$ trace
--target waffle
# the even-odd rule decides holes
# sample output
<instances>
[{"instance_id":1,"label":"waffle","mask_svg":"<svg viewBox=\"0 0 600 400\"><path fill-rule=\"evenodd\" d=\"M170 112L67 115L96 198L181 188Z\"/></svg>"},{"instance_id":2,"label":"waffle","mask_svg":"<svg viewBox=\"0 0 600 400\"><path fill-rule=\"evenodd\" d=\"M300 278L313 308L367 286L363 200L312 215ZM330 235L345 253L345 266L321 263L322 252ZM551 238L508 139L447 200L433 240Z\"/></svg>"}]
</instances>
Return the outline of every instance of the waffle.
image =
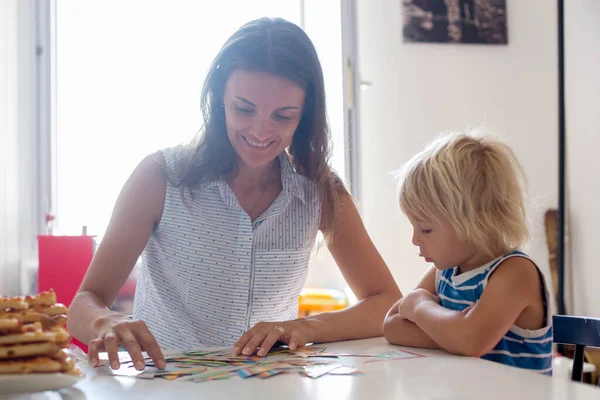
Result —
<instances>
[{"instance_id":1,"label":"waffle","mask_svg":"<svg viewBox=\"0 0 600 400\"><path fill-rule=\"evenodd\" d=\"M63 349L69 345L71 338L65 327L67 319L67 308L62 304L56 302L56 295L52 289L32 296L16 297L0 297L0 374L58 373L76 374L77 370L74 359L67 354Z\"/></svg>"}]
</instances>

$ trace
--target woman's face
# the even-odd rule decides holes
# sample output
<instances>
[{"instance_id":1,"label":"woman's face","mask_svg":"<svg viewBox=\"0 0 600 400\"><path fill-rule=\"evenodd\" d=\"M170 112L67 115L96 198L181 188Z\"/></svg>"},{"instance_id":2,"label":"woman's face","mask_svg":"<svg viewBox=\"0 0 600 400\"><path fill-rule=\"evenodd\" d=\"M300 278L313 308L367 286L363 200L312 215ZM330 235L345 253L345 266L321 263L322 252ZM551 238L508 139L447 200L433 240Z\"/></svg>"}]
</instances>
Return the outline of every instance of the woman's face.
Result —
<instances>
[{"instance_id":1,"label":"woman's face","mask_svg":"<svg viewBox=\"0 0 600 400\"><path fill-rule=\"evenodd\" d=\"M251 167L261 167L273 161L291 142L302 115L305 96L305 91L296 84L285 78L260 72L238 69L232 73L226 85L224 95L224 104L227 134L232 145L242 162Z\"/></svg>"}]
</instances>

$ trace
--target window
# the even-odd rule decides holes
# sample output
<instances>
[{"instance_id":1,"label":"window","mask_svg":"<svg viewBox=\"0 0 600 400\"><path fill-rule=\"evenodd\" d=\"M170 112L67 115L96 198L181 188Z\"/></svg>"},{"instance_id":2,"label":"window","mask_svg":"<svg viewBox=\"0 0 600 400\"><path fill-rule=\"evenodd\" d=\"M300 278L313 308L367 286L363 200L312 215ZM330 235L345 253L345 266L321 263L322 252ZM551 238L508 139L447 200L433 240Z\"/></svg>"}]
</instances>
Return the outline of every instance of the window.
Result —
<instances>
[{"instance_id":1,"label":"window","mask_svg":"<svg viewBox=\"0 0 600 400\"><path fill-rule=\"evenodd\" d=\"M337 1L305 0L228 0L208 3L199 1L97 0L63 0L53 2L53 104L53 208L55 234L79 235L85 225L88 234L103 237L119 192L136 165L147 155L157 150L190 141L201 126L200 94L205 74L213 58L227 38L240 26L250 20L265 16L282 17L303 27L314 42L324 70L328 113L334 144L332 165L344 178L344 126L342 61L341 3ZM126 313L130 312L137 273L136 268L121 291L113 308Z\"/></svg>"},{"instance_id":2,"label":"window","mask_svg":"<svg viewBox=\"0 0 600 400\"><path fill-rule=\"evenodd\" d=\"M93 0L65 0L55 3L54 13L55 35L54 160L54 206L56 232L62 234L79 234L85 225L89 234L103 236L117 197L128 176L143 157L159 149L189 141L199 129L201 122L199 102L202 83L210 62L229 35L245 22L263 16L278 16L304 26L315 43L323 65L328 99L328 114L334 137L333 167L343 176L344 168L341 34L340 3L335 1L327 2L289 0L225 1L208 3L196 1L109 0L101 2Z\"/></svg>"}]
</instances>

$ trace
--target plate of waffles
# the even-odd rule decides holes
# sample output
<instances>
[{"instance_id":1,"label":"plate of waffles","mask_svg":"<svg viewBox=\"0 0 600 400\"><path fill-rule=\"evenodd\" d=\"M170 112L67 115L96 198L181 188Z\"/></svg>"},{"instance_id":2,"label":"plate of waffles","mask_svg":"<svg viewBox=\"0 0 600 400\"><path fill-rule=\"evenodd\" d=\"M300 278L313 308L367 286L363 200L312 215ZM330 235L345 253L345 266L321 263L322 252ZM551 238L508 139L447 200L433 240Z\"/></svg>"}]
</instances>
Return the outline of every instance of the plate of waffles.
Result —
<instances>
[{"instance_id":1,"label":"plate of waffles","mask_svg":"<svg viewBox=\"0 0 600 400\"><path fill-rule=\"evenodd\" d=\"M76 365L76 360L65 351L72 339L66 329L67 309L63 304L56 303L56 296L53 289L33 296L15 297L0 297L0 393L31 392L67 388L84 378L84 374Z\"/></svg>"}]
</instances>

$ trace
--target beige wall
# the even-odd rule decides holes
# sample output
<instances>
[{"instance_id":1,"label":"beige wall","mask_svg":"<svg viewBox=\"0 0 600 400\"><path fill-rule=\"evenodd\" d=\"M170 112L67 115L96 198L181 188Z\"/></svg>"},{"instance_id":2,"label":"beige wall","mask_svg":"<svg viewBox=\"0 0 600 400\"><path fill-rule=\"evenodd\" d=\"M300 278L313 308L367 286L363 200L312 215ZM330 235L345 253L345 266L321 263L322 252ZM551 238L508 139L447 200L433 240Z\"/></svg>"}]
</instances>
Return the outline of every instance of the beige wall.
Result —
<instances>
[{"instance_id":1,"label":"beige wall","mask_svg":"<svg viewBox=\"0 0 600 400\"><path fill-rule=\"evenodd\" d=\"M568 241L571 251L572 297L568 311L575 314L600 317L600 268L598 264L598 246L600 242L600 210L598 203L600 191L600 1L596 0L565 0L565 65L566 107L568 216L569 220Z\"/></svg>"},{"instance_id":2,"label":"beige wall","mask_svg":"<svg viewBox=\"0 0 600 400\"><path fill-rule=\"evenodd\" d=\"M359 57L362 79L372 82L372 86L361 92L360 193L361 210L369 231L392 271L399 286L403 292L413 289L426 267L411 242L411 227L396 205L395 185L390 174L440 131L463 129L470 125L482 125L505 140L513 147L523 166L529 181L530 204L528 210L531 223L532 242L527 250L536 260L544 271L548 271L548 258L543 227L543 215L546 209L557 205L557 15L555 2L546 0L507 0L509 45L424 44L402 43L401 1L375 0L358 0Z\"/></svg>"}]
</instances>

